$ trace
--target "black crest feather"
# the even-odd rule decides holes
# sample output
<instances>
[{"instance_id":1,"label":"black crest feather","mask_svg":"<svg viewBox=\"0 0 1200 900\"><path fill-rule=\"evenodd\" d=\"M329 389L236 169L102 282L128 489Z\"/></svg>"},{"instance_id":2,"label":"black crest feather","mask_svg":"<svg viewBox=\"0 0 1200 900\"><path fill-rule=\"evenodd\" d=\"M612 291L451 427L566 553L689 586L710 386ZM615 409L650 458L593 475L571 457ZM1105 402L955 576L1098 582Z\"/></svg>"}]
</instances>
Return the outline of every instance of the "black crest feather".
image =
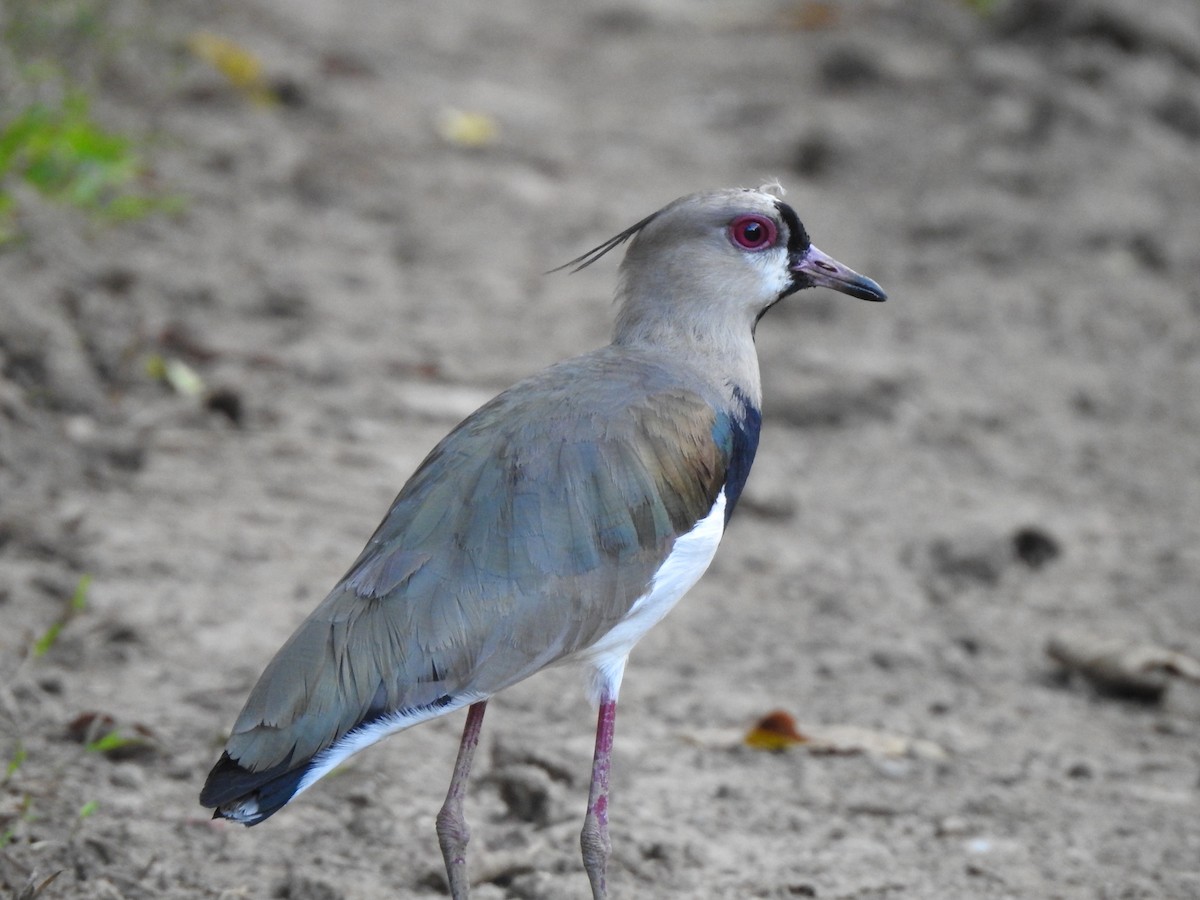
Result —
<instances>
[{"instance_id":1,"label":"black crest feather","mask_svg":"<svg viewBox=\"0 0 1200 900\"><path fill-rule=\"evenodd\" d=\"M608 253L628 240L661 214L664 210L658 210L598 246L576 258L550 270L547 274L570 268L571 273L575 273L592 264Z\"/></svg>"}]
</instances>

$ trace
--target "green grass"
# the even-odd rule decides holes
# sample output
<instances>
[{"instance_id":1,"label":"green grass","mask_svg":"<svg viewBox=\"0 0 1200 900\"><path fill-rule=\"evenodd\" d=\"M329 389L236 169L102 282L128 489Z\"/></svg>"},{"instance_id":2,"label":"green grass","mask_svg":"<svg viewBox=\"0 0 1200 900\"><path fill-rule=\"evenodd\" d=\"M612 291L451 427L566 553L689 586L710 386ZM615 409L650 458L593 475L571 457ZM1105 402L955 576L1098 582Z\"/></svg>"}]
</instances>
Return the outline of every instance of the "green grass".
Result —
<instances>
[{"instance_id":1,"label":"green grass","mask_svg":"<svg viewBox=\"0 0 1200 900\"><path fill-rule=\"evenodd\" d=\"M137 185L147 170L132 138L103 128L92 118L89 98L81 89L70 89L56 105L39 102L28 105L0 127L0 245L19 237L19 207L13 187L22 182L46 200L70 205L99 222L112 223L138 219L155 212L178 210L183 205L178 198L140 191Z\"/></svg>"},{"instance_id":2,"label":"green grass","mask_svg":"<svg viewBox=\"0 0 1200 900\"><path fill-rule=\"evenodd\" d=\"M1004 8L1005 0L963 0L964 4L970 9L981 16L988 17L996 15Z\"/></svg>"},{"instance_id":3,"label":"green grass","mask_svg":"<svg viewBox=\"0 0 1200 900\"><path fill-rule=\"evenodd\" d=\"M86 610L88 593L92 580L91 575L85 574L80 579L72 596L66 604L63 612L33 644L32 653L34 657L40 657L49 652L57 641L62 630L69 621L79 614Z\"/></svg>"},{"instance_id":4,"label":"green grass","mask_svg":"<svg viewBox=\"0 0 1200 900\"><path fill-rule=\"evenodd\" d=\"M128 747L145 745L145 739L134 737L127 737L121 734L117 728L112 730L85 745L85 751L103 754L121 750Z\"/></svg>"},{"instance_id":5,"label":"green grass","mask_svg":"<svg viewBox=\"0 0 1200 900\"><path fill-rule=\"evenodd\" d=\"M8 783L21 767L28 757L27 752L23 746L18 744L13 756L6 767L4 776L0 780L0 786Z\"/></svg>"},{"instance_id":6,"label":"green grass","mask_svg":"<svg viewBox=\"0 0 1200 900\"><path fill-rule=\"evenodd\" d=\"M111 225L184 208L183 199L154 188L145 158L146 138L113 130L96 116L92 99L105 83L104 74L120 69L123 57L148 45L143 36L151 30L149 8L134 23L110 0L3 0L0 4L0 128L0 250L22 236L22 218L33 204L49 202L80 211L92 224ZM165 58L156 44L150 58Z\"/></svg>"}]
</instances>

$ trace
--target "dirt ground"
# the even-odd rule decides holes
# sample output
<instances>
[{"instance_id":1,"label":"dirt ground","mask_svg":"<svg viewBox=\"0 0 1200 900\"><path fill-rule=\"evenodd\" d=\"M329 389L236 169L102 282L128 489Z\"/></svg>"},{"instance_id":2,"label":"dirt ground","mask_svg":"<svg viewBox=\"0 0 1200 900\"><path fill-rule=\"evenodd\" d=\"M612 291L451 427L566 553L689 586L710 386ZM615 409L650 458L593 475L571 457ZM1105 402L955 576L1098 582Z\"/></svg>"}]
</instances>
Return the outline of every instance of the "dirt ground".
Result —
<instances>
[{"instance_id":1,"label":"dirt ground","mask_svg":"<svg viewBox=\"0 0 1200 900\"><path fill-rule=\"evenodd\" d=\"M607 341L616 264L611 258L576 275L542 274L685 192L781 179L817 245L888 289L883 306L811 290L774 309L758 330L766 394L762 446L742 504L709 575L630 658L618 721L612 816L614 898L1200 898L1200 686L1183 681L1124 698L1065 673L1045 652L1051 637L1082 633L1200 656L1200 9L1193 0L714 2L644 0L399 3L394 0L255 0L173 4L112 0L121 29L96 94L97 117L151 139L155 183L187 196L186 211L101 230L55 205L27 204L25 241L0 255L0 756L0 887L21 898L433 898L445 895L433 826L455 756L461 713L374 746L259 828L210 821L196 795L249 688L272 653L351 562L411 469L450 426L497 390L544 365ZM588 896L578 850L594 723L576 671L543 673L493 700L468 801L476 898L554 900ZM805 732L851 725L896 744L863 752L755 751L738 743L754 720L787 709ZM233 38L261 60L278 103L260 104L181 46L198 30ZM145 370L153 356L188 365L205 385L199 397L168 389ZM42 656L32 652L87 575L86 602Z\"/></svg>"}]
</instances>

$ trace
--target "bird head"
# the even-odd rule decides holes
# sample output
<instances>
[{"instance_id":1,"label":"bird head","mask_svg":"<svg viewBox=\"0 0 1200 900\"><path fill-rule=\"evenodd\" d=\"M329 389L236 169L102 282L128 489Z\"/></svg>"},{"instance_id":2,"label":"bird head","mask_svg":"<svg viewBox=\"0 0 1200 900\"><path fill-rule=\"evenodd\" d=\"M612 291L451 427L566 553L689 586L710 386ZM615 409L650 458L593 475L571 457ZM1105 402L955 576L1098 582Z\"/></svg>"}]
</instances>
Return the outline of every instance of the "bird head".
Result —
<instances>
[{"instance_id":1,"label":"bird head","mask_svg":"<svg viewBox=\"0 0 1200 900\"><path fill-rule=\"evenodd\" d=\"M637 333L666 322L696 328L703 322L719 328L736 327L741 320L752 327L773 304L804 288L826 287L863 300L884 301L887 295L877 283L842 264L813 245L795 210L782 200L782 189L773 184L756 189L736 189L697 193L676 200L568 264L578 271L627 241L631 241L622 265L618 333Z\"/></svg>"}]
</instances>

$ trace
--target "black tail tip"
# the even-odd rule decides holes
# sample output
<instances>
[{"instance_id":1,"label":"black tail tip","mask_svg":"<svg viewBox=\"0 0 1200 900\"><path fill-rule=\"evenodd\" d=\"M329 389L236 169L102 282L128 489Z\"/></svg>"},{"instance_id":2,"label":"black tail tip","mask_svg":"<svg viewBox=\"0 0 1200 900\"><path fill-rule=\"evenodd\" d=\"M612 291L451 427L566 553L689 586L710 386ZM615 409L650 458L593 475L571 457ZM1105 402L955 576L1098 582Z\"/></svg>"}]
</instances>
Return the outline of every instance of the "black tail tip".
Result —
<instances>
[{"instance_id":1,"label":"black tail tip","mask_svg":"<svg viewBox=\"0 0 1200 900\"><path fill-rule=\"evenodd\" d=\"M199 796L201 806L214 809L213 818L230 820L248 826L259 824L287 804L295 794L306 771L306 766L289 768L290 760L258 772L252 771L231 758L225 752L210 772Z\"/></svg>"}]
</instances>

